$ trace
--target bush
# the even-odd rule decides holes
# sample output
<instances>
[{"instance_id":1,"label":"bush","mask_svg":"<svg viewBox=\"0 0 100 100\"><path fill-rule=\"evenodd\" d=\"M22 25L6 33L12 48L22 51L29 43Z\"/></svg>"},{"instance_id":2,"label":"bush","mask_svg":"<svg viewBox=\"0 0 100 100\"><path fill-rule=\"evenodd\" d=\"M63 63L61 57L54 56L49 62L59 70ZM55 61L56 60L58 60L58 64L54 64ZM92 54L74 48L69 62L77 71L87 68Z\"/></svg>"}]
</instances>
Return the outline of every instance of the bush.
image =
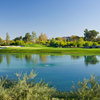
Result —
<instances>
[{"instance_id":1,"label":"bush","mask_svg":"<svg viewBox=\"0 0 100 100\"><path fill-rule=\"evenodd\" d=\"M23 75L21 75L16 73L17 78L18 76L18 81L10 80L5 79L7 78L1 78L0 81L0 100L99 100L100 98L100 84L97 77L96 77L92 75L91 74L91 78L89 80L85 79L84 78L83 82L78 82L78 86L73 85L73 90L72 90L68 92L62 92L58 91L55 89L51 87L48 86L50 85L43 83L45 82L40 81L39 83L34 83L34 78L36 77L36 73L35 73L32 71L28 76L26 73Z\"/></svg>"},{"instance_id":2,"label":"bush","mask_svg":"<svg viewBox=\"0 0 100 100\"><path fill-rule=\"evenodd\" d=\"M2 46L8 46L8 44L7 43L3 43L3 44L0 45Z\"/></svg>"},{"instance_id":3,"label":"bush","mask_svg":"<svg viewBox=\"0 0 100 100\"><path fill-rule=\"evenodd\" d=\"M94 43L91 45L96 46L99 44L97 42L92 42Z\"/></svg>"},{"instance_id":4,"label":"bush","mask_svg":"<svg viewBox=\"0 0 100 100\"><path fill-rule=\"evenodd\" d=\"M15 45L15 41L11 40L13 41L10 41L10 45Z\"/></svg>"},{"instance_id":5,"label":"bush","mask_svg":"<svg viewBox=\"0 0 100 100\"><path fill-rule=\"evenodd\" d=\"M31 72L30 75L24 74L23 76L19 74L15 74L18 76L18 81L9 81L5 78L1 78L0 81L0 100L49 100L56 91L54 88L51 88L47 85L49 84L45 84L42 82L36 83L35 85L34 80L34 79L36 75L35 73Z\"/></svg>"},{"instance_id":6,"label":"bush","mask_svg":"<svg viewBox=\"0 0 100 100\"><path fill-rule=\"evenodd\" d=\"M98 44L100 44L100 41L98 41Z\"/></svg>"}]
</instances>

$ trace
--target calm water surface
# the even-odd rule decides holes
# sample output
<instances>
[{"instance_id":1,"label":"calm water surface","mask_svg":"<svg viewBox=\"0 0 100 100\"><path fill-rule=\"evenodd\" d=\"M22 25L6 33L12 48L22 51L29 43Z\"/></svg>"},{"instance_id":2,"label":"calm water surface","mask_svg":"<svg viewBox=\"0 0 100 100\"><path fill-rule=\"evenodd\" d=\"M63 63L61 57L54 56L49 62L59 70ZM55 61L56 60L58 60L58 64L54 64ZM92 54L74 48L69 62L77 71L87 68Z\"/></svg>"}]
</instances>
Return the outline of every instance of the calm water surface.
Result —
<instances>
[{"instance_id":1,"label":"calm water surface","mask_svg":"<svg viewBox=\"0 0 100 100\"><path fill-rule=\"evenodd\" d=\"M7 78L12 78L16 79L16 74L15 76L16 71L18 74L19 72L26 73L24 72L30 73L31 70L35 70L38 74L36 78L36 82L37 82L42 79L43 80L47 83L49 82L50 85L57 88L59 90L63 91L67 91L71 89L73 82L77 83L79 80L83 80L83 78L90 78L90 74L94 74L98 76L100 76L100 56L78 56L64 55L58 56L50 55L28 54L0 54L0 76L6 76L7 73L9 77Z\"/></svg>"}]
</instances>

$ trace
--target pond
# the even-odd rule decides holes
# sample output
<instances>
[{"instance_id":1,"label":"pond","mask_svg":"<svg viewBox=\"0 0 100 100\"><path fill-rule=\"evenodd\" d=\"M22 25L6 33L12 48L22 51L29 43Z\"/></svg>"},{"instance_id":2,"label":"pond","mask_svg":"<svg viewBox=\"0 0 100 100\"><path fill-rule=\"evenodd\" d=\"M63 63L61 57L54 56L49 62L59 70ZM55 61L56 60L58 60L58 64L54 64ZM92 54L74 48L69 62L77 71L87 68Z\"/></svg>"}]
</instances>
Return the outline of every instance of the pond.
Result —
<instances>
[{"instance_id":1,"label":"pond","mask_svg":"<svg viewBox=\"0 0 100 100\"><path fill-rule=\"evenodd\" d=\"M56 88L61 91L69 91L71 88L73 84L74 81L75 83L75 85L78 81L82 81L84 77L85 78L90 78L90 75L93 74L97 76L100 76L100 56L96 55L98 56L93 55L89 56L81 56L63 55L54 55L36 54L0 54L0 76L4 76L8 75L8 78L15 79L16 79L16 77L15 73L30 73L31 70L34 70L37 74L38 72L36 79L35 77L36 82L40 81L41 79L45 82L48 83L49 81L50 86L52 86Z\"/></svg>"}]
</instances>

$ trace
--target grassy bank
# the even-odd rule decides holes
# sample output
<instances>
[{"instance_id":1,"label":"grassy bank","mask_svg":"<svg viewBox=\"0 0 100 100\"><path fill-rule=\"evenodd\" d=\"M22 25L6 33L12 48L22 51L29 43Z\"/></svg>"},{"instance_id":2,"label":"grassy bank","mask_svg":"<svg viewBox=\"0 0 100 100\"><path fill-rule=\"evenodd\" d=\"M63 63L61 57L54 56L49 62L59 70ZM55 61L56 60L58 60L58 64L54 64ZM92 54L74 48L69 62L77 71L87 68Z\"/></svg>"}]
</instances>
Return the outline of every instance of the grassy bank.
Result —
<instances>
[{"instance_id":1,"label":"grassy bank","mask_svg":"<svg viewBox=\"0 0 100 100\"><path fill-rule=\"evenodd\" d=\"M45 47L8 47L4 49L0 49L0 53L52 53L67 54L98 54L99 56L100 52L100 49L98 48L92 49L78 48L59 48Z\"/></svg>"}]
</instances>

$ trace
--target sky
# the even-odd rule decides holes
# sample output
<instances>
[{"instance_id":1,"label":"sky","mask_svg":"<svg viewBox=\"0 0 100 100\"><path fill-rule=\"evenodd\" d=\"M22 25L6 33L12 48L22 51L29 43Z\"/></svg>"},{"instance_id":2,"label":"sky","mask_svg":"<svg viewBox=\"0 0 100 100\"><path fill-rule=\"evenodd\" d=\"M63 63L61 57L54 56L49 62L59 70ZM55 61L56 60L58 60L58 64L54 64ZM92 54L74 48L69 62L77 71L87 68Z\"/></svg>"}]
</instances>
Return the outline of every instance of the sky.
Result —
<instances>
[{"instance_id":1,"label":"sky","mask_svg":"<svg viewBox=\"0 0 100 100\"><path fill-rule=\"evenodd\" d=\"M75 35L83 36L84 32L84 31L86 28L90 30L95 29L95 30L100 32L100 0L0 0L0 38L1 36L4 40L6 37L6 33L8 32L10 36L11 40L12 39L19 36L25 36L25 33L30 32L31 34L34 30L37 34L38 37L41 33L41 32L46 33L49 38L58 37L68 36Z\"/></svg>"}]
</instances>

